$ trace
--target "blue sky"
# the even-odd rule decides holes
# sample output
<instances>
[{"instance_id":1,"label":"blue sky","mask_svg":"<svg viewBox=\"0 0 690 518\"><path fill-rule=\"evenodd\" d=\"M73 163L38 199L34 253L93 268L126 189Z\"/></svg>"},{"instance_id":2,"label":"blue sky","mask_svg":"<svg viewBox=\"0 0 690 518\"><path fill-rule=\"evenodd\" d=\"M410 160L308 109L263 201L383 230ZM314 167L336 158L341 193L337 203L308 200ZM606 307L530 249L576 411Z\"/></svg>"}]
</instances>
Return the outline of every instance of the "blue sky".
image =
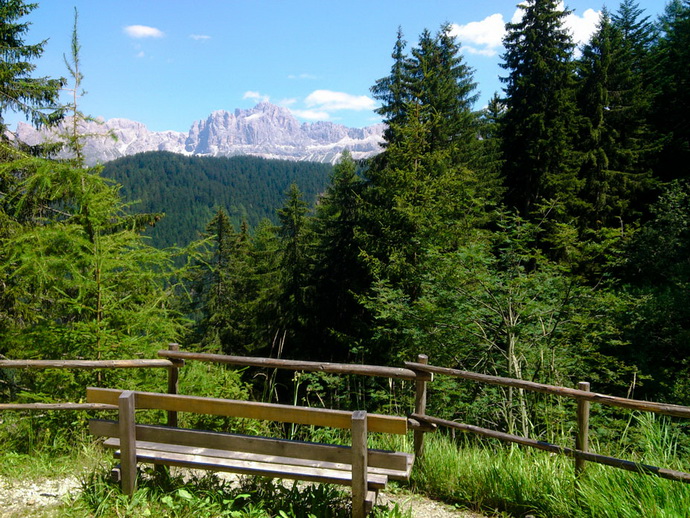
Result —
<instances>
[{"instance_id":1,"label":"blue sky","mask_svg":"<svg viewBox=\"0 0 690 518\"><path fill-rule=\"evenodd\" d=\"M78 12L85 95L81 101L82 112L107 119L119 117L140 121L154 131L170 130L187 131L194 121L206 118L212 111L251 107L263 99L289 108L300 121L327 120L353 127L365 126L381 121L373 111L376 105L369 92L371 85L390 70L392 48L400 25L411 48L426 27L434 33L444 21L452 24L461 43L466 61L474 70L480 96L477 109L501 87L498 76L506 74L500 67L502 27L516 15L516 0L416 0L190 0L39 0L39 6L25 20L32 24L25 40L29 44L48 39L45 53L37 62L39 75L66 76L63 55L69 51L75 6ZM603 0L571 0L565 5L574 11L569 23L577 40L586 39L595 26ZM663 12L666 0L639 0L639 5L653 21ZM618 0L606 5L611 12L618 8ZM11 124L20 118L8 116L5 120Z\"/></svg>"}]
</instances>

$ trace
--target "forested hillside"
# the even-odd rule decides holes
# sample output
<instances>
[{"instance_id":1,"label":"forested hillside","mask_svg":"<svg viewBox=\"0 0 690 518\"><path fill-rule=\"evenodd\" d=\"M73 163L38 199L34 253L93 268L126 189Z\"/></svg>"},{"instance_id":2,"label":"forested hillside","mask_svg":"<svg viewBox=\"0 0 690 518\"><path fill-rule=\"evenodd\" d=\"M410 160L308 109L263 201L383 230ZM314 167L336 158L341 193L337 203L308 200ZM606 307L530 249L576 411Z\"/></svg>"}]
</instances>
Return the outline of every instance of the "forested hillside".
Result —
<instances>
[{"instance_id":1,"label":"forested hillside","mask_svg":"<svg viewBox=\"0 0 690 518\"><path fill-rule=\"evenodd\" d=\"M327 164L264 159L250 156L240 156L229 158L189 157L167 152L148 152L110 162L105 165L102 174L122 185L121 194L125 201L136 202L132 207L135 212L162 213L166 215L146 232L154 246L163 247L175 245L184 246L199 238L209 220L218 209L224 208L235 228L245 223L254 229L263 218L277 222L276 214L290 185L294 183L300 188L309 204L314 205L318 194L324 192L333 168Z\"/></svg>"}]
</instances>

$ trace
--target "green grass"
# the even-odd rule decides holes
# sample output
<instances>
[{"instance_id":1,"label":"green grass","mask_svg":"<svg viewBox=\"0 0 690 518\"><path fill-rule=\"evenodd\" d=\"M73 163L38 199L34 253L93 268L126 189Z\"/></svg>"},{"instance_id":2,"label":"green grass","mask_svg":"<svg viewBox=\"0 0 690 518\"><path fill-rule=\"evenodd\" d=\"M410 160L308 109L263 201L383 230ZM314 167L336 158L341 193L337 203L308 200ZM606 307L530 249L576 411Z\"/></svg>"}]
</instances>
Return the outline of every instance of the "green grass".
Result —
<instances>
[{"instance_id":1,"label":"green grass","mask_svg":"<svg viewBox=\"0 0 690 518\"><path fill-rule=\"evenodd\" d=\"M529 514L539 517L589 518L610 517L690 517L690 484L625 471L615 468L588 463L584 475L576 478L572 460L562 456L495 442L455 441L444 435L426 435L424 460L418 461L413 474L413 486L417 491L458 506L491 514L522 516ZM646 431L640 438L634 460L658 466L688 471L688 463L683 463L679 456L673 456L678 446L670 427L649 417L642 417L639 429ZM631 458L632 452L619 453L622 458Z\"/></svg>"}]
</instances>

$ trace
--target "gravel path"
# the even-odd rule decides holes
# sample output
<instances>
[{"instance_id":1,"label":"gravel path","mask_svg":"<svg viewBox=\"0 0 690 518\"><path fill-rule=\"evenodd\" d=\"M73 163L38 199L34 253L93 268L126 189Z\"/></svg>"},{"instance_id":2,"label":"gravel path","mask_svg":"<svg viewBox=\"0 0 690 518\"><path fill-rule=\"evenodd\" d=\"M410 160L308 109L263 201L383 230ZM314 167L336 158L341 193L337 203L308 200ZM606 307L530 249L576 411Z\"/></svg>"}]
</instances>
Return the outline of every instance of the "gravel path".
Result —
<instances>
[{"instance_id":1,"label":"gravel path","mask_svg":"<svg viewBox=\"0 0 690 518\"><path fill-rule=\"evenodd\" d=\"M50 507L62 504L64 498L77 493L80 489L80 482L74 477L69 477L62 479L46 479L27 482L23 481L12 481L0 477L0 514L2 518L27 517L49 512ZM378 504L396 504L403 510L412 509L412 517L417 518L482 518L482 515L459 510L445 504L428 499L422 496L405 492L383 492L379 495Z\"/></svg>"},{"instance_id":2,"label":"gravel path","mask_svg":"<svg viewBox=\"0 0 690 518\"><path fill-rule=\"evenodd\" d=\"M383 492L379 496L378 502L383 504L390 503L392 504L397 503L400 509L405 510L411 508L413 518L486 518L482 515L465 511L461 511L453 507L437 501L431 500L420 495L407 493L406 494L388 493Z\"/></svg>"},{"instance_id":3,"label":"gravel path","mask_svg":"<svg viewBox=\"0 0 690 518\"><path fill-rule=\"evenodd\" d=\"M42 511L46 511L51 507L61 504L63 498L70 494L74 494L79 491L80 483L74 476L61 479L46 479L26 482L8 480L0 477L0 512L3 518L35 515Z\"/></svg>"}]
</instances>

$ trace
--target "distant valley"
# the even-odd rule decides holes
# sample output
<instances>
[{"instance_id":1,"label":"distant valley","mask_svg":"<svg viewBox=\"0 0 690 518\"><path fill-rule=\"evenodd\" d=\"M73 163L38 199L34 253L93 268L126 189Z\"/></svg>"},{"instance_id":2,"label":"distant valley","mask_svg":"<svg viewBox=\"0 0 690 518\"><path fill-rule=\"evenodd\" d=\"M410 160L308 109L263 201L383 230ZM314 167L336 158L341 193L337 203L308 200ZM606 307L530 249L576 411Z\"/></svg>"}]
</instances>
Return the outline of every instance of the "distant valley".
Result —
<instances>
[{"instance_id":1,"label":"distant valley","mask_svg":"<svg viewBox=\"0 0 690 518\"><path fill-rule=\"evenodd\" d=\"M152 132L142 123L125 119L111 119L102 123L91 122L84 125L80 132L89 136L84 147L88 165L107 162L123 157L149 151L166 151L187 156L226 157L245 155L284 160L335 163L344 149L348 149L355 159L367 158L380 153L384 124L379 124L364 128L350 128L330 122L301 123L285 108L265 102L245 110L237 109L233 112L215 111L205 119L194 122L187 133L172 131ZM29 144L37 144L48 139L55 139L55 133L37 130L28 124L19 123L16 131L18 138Z\"/></svg>"}]
</instances>

